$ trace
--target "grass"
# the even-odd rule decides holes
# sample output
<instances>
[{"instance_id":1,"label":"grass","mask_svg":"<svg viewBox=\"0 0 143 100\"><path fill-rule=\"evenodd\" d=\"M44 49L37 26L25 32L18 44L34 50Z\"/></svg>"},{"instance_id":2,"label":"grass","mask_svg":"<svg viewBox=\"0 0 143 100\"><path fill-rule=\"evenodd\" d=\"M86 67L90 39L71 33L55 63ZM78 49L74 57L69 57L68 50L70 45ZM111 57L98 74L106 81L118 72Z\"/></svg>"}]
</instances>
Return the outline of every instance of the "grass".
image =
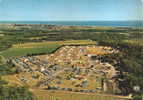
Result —
<instances>
[{"instance_id":1,"label":"grass","mask_svg":"<svg viewBox=\"0 0 143 100\"><path fill-rule=\"evenodd\" d=\"M125 40L122 42L134 45L143 46L143 39L132 39L130 40Z\"/></svg>"},{"instance_id":2,"label":"grass","mask_svg":"<svg viewBox=\"0 0 143 100\"><path fill-rule=\"evenodd\" d=\"M17 44L13 45L12 48L10 48L0 53L0 55L5 56L3 57L8 57L23 56L29 54L36 54L47 53L51 53L63 45L86 45L91 44L95 44L97 43L89 40L70 40L68 41L62 41L46 42L31 43Z\"/></svg>"},{"instance_id":3,"label":"grass","mask_svg":"<svg viewBox=\"0 0 143 100\"><path fill-rule=\"evenodd\" d=\"M42 90L38 90L34 89L36 90L32 90L34 94L35 96L36 94L37 99L40 100L129 100L121 96L115 96L109 95L99 94L93 93L95 94L81 93L75 93L60 91L50 91Z\"/></svg>"},{"instance_id":4,"label":"grass","mask_svg":"<svg viewBox=\"0 0 143 100\"><path fill-rule=\"evenodd\" d=\"M7 50L2 52L1 55L5 57L10 57L19 56L23 56L29 54L35 54L46 53L50 53L59 47L61 46L57 44L53 44L51 45L50 43L49 45L45 45L34 47L30 48L32 47L28 48L24 48L19 46L20 47L13 47Z\"/></svg>"},{"instance_id":5,"label":"grass","mask_svg":"<svg viewBox=\"0 0 143 100\"><path fill-rule=\"evenodd\" d=\"M23 83L15 77L17 76L15 75L5 75L1 77L3 78L2 79L7 81L9 84L10 85L16 84L19 85L23 86Z\"/></svg>"}]
</instances>

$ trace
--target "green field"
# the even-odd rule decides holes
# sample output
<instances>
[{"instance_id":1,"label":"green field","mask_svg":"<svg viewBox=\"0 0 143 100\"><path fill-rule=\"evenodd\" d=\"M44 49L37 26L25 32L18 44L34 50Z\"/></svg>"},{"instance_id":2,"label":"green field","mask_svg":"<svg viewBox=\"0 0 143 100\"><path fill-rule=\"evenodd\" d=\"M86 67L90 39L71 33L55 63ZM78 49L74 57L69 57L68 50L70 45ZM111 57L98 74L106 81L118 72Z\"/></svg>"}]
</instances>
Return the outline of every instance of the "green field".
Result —
<instances>
[{"instance_id":1,"label":"green field","mask_svg":"<svg viewBox=\"0 0 143 100\"><path fill-rule=\"evenodd\" d=\"M85 45L92 44L96 44L96 42L88 40L71 40L67 41L62 41L46 42L42 42L32 43L16 44L14 45L10 48L0 53L0 55L4 56L5 57L11 57L20 56L35 54L51 53L55 51L57 49L63 45Z\"/></svg>"},{"instance_id":2,"label":"green field","mask_svg":"<svg viewBox=\"0 0 143 100\"><path fill-rule=\"evenodd\" d=\"M46 53L50 53L59 47L61 46L57 44L47 44L49 45L44 45L31 48L29 48L15 47L11 48L2 52L1 55L5 57L10 57L19 56L23 56L29 54L35 54Z\"/></svg>"}]
</instances>

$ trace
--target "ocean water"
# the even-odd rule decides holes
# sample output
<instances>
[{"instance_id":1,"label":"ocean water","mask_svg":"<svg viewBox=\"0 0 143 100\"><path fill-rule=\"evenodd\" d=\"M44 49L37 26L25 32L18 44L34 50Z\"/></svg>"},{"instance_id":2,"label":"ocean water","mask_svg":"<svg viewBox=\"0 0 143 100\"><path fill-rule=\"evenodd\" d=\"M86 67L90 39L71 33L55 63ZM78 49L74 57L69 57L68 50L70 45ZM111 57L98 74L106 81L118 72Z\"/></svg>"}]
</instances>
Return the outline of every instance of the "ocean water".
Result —
<instances>
[{"instance_id":1,"label":"ocean water","mask_svg":"<svg viewBox=\"0 0 143 100\"><path fill-rule=\"evenodd\" d=\"M75 26L79 25L77 26L103 26L118 27L143 27L143 21L0 21L0 24L41 24L56 25L64 25Z\"/></svg>"}]
</instances>

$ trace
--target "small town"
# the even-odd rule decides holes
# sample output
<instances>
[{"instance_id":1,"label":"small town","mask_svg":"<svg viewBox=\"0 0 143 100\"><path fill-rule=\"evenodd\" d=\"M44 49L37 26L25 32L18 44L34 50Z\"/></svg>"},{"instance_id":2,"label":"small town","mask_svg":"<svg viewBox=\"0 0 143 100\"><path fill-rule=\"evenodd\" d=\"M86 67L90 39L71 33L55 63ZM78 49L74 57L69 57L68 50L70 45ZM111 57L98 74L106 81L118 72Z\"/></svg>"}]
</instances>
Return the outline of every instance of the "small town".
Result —
<instances>
[{"instance_id":1,"label":"small town","mask_svg":"<svg viewBox=\"0 0 143 100\"><path fill-rule=\"evenodd\" d=\"M99 92L99 93L103 91L105 92L109 91L114 93L118 88L118 83L116 83L116 78L115 78L119 73L119 72L115 70L114 66L113 66L107 62L105 62L103 57L101 56L106 54L117 53L118 51L108 47L96 46L92 45L90 46L64 46L57 50L55 53L51 54L35 56L23 56L14 60L13 61L15 65L19 66L19 70L24 72L17 76L22 82L23 82L30 85L34 88L41 88L49 90L61 90L66 91L81 92L90 93ZM105 81L108 79L108 82Z\"/></svg>"}]
</instances>

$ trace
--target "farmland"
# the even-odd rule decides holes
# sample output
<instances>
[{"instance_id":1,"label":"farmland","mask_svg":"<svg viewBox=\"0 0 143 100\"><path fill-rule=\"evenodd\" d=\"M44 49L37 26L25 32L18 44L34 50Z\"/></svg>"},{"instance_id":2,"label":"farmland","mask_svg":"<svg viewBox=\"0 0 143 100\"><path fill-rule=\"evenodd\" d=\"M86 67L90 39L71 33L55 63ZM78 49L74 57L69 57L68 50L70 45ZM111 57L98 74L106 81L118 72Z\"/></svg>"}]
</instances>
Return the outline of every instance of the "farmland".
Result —
<instances>
[{"instance_id":1,"label":"farmland","mask_svg":"<svg viewBox=\"0 0 143 100\"><path fill-rule=\"evenodd\" d=\"M63 41L47 42L31 43L20 44L16 44L14 45L10 48L9 49L2 52L0 54L4 56L4 57L8 57L21 56L27 55L30 54L28 55L36 54L51 53L55 51L57 49L63 45L88 45L95 44L97 43L92 41L86 40L77 40L73 41L75 40L71 40L69 41Z\"/></svg>"}]
</instances>

